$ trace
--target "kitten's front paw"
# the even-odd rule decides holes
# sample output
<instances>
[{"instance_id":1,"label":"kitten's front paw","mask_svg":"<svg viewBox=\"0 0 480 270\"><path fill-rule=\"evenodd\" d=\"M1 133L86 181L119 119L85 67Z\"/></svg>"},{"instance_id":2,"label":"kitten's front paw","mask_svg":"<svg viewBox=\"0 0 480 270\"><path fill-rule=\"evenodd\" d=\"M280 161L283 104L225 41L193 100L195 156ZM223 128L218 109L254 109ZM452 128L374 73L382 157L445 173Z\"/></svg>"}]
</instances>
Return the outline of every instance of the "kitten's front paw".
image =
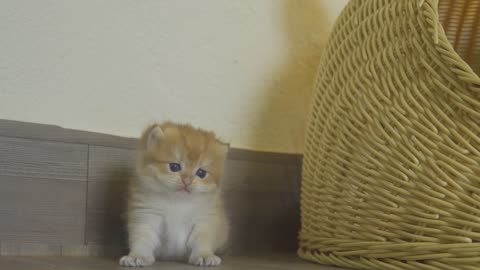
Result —
<instances>
[{"instance_id":1,"label":"kitten's front paw","mask_svg":"<svg viewBox=\"0 0 480 270\"><path fill-rule=\"evenodd\" d=\"M189 263L197 266L206 266L210 267L217 266L221 264L222 260L221 258L215 255L210 255L206 256L191 256L189 260Z\"/></svg>"},{"instance_id":2,"label":"kitten's front paw","mask_svg":"<svg viewBox=\"0 0 480 270\"><path fill-rule=\"evenodd\" d=\"M140 267L149 266L153 264L155 260L153 256L146 256L148 257L140 256L126 255L121 258L119 262L120 265L126 267Z\"/></svg>"}]
</instances>

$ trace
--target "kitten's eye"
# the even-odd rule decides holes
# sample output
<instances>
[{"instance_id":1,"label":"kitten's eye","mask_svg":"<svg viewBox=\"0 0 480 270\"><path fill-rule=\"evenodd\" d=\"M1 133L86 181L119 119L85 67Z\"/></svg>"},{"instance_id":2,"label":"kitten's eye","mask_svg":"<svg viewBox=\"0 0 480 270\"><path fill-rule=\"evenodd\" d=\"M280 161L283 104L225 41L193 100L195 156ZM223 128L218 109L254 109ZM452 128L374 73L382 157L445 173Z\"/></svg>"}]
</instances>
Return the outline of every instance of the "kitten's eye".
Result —
<instances>
[{"instance_id":1,"label":"kitten's eye","mask_svg":"<svg viewBox=\"0 0 480 270\"><path fill-rule=\"evenodd\" d=\"M181 165L178 163L169 163L169 169L173 172L177 172L181 170Z\"/></svg>"},{"instance_id":2,"label":"kitten's eye","mask_svg":"<svg viewBox=\"0 0 480 270\"><path fill-rule=\"evenodd\" d=\"M202 169L198 169L196 172L196 175L201 178L202 178L202 179L206 177L207 173L206 171Z\"/></svg>"}]
</instances>

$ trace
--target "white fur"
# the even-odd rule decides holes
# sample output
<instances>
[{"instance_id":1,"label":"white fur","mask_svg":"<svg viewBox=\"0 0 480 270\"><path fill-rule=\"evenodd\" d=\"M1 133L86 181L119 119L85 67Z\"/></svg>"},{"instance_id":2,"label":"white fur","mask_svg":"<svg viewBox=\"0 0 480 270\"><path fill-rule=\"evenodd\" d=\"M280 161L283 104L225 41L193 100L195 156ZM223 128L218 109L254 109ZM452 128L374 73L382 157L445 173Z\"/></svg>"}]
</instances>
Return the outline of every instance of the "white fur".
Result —
<instances>
[{"instance_id":1,"label":"white fur","mask_svg":"<svg viewBox=\"0 0 480 270\"><path fill-rule=\"evenodd\" d=\"M221 259L214 254L225 245L228 235L228 225L225 216L220 191L202 188L192 189L191 193L174 191L179 180L159 175L155 169L146 167L141 173L138 180L131 186L129 202L128 223L130 253L120 259L120 265L133 267L153 265L155 258L166 260L185 260L194 265L203 266L215 266L221 264Z\"/></svg>"}]
</instances>

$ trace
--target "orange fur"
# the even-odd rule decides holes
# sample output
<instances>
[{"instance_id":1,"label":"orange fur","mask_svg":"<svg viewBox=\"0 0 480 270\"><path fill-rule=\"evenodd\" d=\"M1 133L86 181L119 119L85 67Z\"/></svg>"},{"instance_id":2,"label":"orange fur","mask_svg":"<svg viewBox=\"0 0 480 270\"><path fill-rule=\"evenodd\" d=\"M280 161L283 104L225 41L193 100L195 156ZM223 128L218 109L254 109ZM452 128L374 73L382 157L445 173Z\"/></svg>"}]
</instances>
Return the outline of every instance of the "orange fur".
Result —
<instances>
[{"instance_id":1,"label":"orange fur","mask_svg":"<svg viewBox=\"0 0 480 270\"><path fill-rule=\"evenodd\" d=\"M224 162L228 149L228 145L217 138L214 133L206 130L195 128L190 125L184 124L177 124L170 122L166 122L162 124L154 124L149 126L143 133L141 137L141 149L142 151L141 160L144 165L150 164L154 164L161 173L179 175L194 178L192 185L206 185L214 183L218 187L222 179ZM164 134L163 138L157 138L158 143L149 148L147 147L148 138L152 131L155 127L160 127ZM183 167L181 172L177 173L170 172L168 165L171 161L181 163ZM207 176L204 180L194 176L197 168L202 168L208 172Z\"/></svg>"},{"instance_id":2,"label":"orange fur","mask_svg":"<svg viewBox=\"0 0 480 270\"><path fill-rule=\"evenodd\" d=\"M229 225L224 210L220 186L222 181L223 169L228 149L228 145L219 140L214 133L186 125L167 122L162 124L154 124L148 127L141 136L136 179L132 181L129 191L128 214L128 225L130 253L120 259L120 264L124 266L147 266L153 264L156 259L185 259L192 264L202 266L215 266L220 264L222 259L214 254L225 245L228 238ZM180 166L180 170L172 169L171 164ZM199 174L199 170L206 171L206 175Z\"/></svg>"}]
</instances>

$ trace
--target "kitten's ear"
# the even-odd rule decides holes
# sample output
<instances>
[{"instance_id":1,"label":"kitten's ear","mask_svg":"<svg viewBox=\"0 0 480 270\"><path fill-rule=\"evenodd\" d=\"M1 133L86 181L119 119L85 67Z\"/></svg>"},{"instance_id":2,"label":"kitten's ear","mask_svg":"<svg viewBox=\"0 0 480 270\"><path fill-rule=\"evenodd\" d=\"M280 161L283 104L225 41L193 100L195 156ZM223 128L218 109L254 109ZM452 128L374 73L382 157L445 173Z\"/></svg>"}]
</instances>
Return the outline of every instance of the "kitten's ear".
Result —
<instances>
[{"instance_id":1,"label":"kitten's ear","mask_svg":"<svg viewBox=\"0 0 480 270\"><path fill-rule=\"evenodd\" d=\"M160 126L156 125L150 131L147 138L146 148L149 149L151 148L161 141L164 137L165 136L164 132Z\"/></svg>"}]
</instances>

